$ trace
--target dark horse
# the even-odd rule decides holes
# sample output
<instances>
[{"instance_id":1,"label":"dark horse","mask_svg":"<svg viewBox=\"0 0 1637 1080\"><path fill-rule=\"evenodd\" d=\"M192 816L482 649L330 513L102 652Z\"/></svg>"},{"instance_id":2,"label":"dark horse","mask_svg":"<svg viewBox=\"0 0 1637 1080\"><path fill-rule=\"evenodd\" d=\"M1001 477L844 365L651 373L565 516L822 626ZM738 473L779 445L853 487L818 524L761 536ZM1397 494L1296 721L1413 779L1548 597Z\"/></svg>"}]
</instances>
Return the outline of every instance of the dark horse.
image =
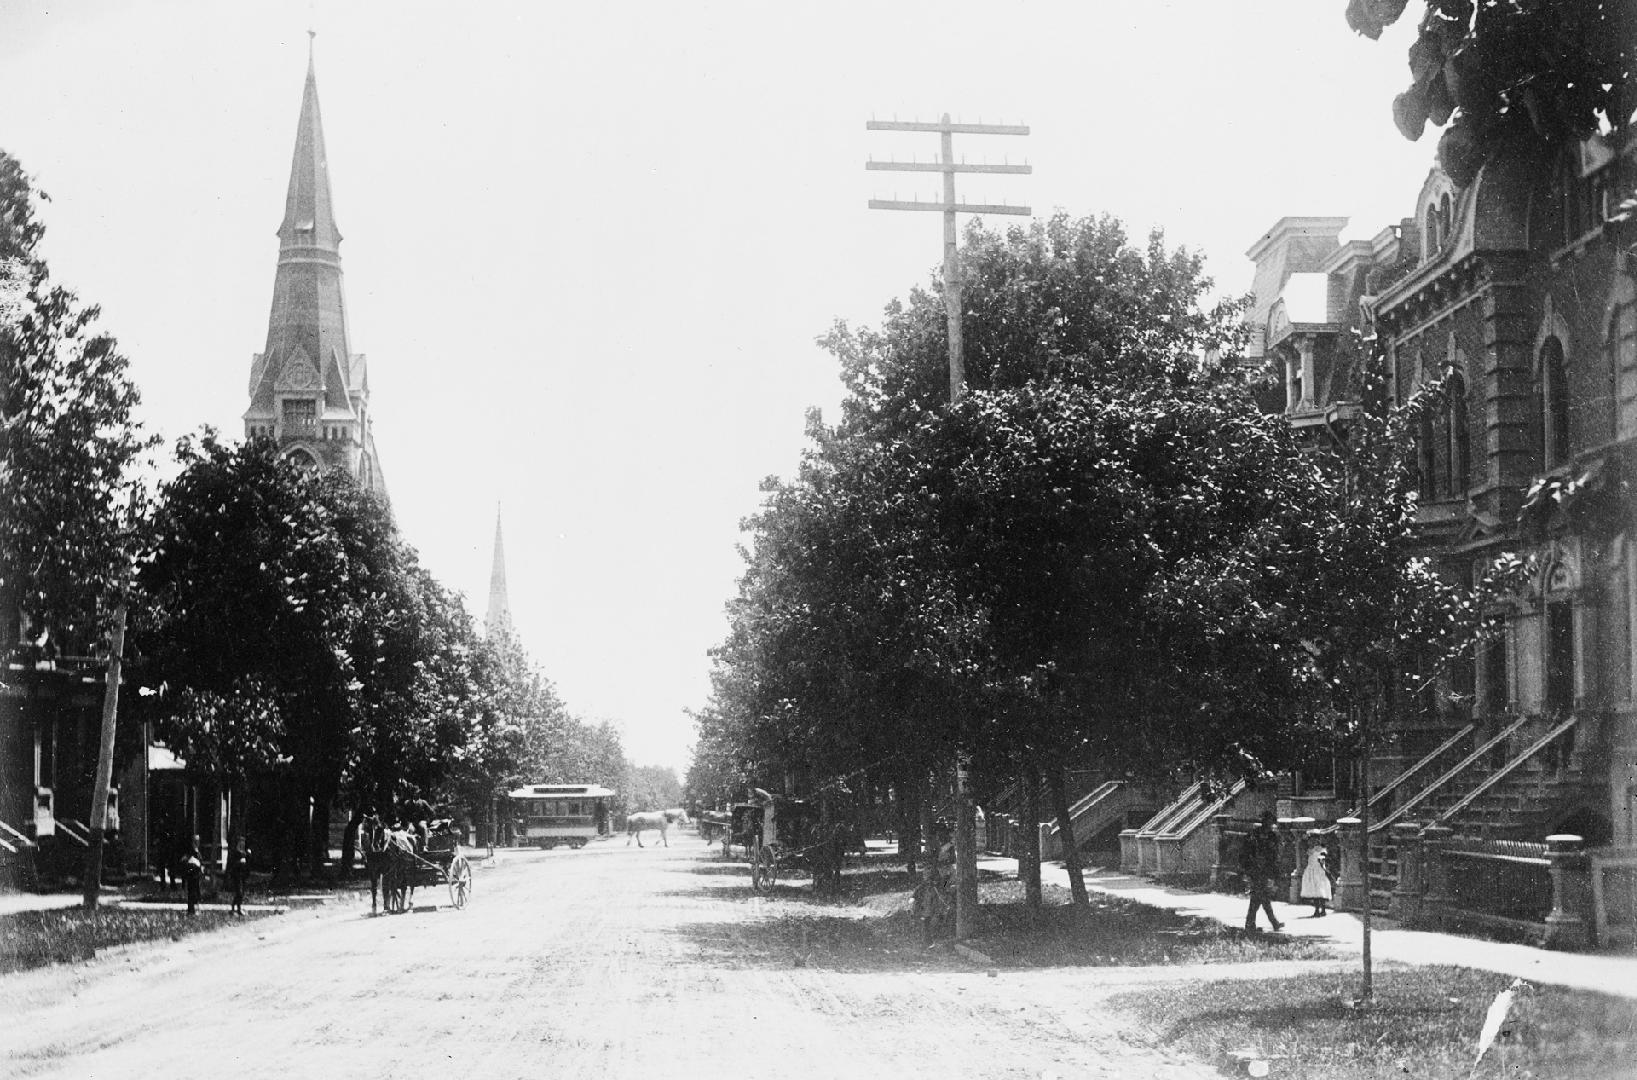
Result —
<instances>
[{"instance_id":1,"label":"dark horse","mask_svg":"<svg viewBox=\"0 0 1637 1080\"><path fill-rule=\"evenodd\" d=\"M382 892L381 900L385 901L389 899L384 893L383 882L392 861L388 829L377 814L371 813L361 819L359 827L359 845L363 853L366 869L369 875L371 892L371 915L378 914L377 901L378 890Z\"/></svg>"}]
</instances>

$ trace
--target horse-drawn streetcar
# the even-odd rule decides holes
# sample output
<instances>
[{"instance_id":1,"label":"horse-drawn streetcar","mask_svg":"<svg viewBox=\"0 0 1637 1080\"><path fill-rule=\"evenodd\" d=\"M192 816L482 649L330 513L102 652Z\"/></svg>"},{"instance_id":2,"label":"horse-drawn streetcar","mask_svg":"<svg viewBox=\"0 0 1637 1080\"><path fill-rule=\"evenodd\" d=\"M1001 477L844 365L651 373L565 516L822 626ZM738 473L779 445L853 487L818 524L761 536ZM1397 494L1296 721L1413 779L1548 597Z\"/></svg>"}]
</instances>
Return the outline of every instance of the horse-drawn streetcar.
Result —
<instances>
[{"instance_id":1,"label":"horse-drawn streetcar","mask_svg":"<svg viewBox=\"0 0 1637 1080\"><path fill-rule=\"evenodd\" d=\"M519 842L536 845L547 850L561 844L577 849L610 832L610 803L616 792L595 784L533 784L508 792L520 816L517 835Z\"/></svg>"}]
</instances>

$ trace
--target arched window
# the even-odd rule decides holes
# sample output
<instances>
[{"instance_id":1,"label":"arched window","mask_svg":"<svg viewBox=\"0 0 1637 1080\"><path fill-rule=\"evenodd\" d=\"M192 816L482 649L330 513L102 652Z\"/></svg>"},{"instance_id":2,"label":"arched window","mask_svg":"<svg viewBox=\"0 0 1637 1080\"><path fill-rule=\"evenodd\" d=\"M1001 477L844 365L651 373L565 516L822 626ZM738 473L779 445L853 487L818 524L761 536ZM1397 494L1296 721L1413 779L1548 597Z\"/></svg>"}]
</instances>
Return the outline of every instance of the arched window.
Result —
<instances>
[{"instance_id":1,"label":"arched window","mask_svg":"<svg viewBox=\"0 0 1637 1080\"><path fill-rule=\"evenodd\" d=\"M1629 438L1637 434L1637 284L1629 277L1620 277L1611 295L1611 305L1606 330L1606 348L1613 400L1613 425L1615 438Z\"/></svg>"},{"instance_id":2,"label":"arched window","mask_svg":"<svg viewBox=\"0 0 1637 1080\"><path fill-rule=\"evenodd\" d=\"M1470 445L1467 415L1467 395L1464 380L1460 372L1456 371L1451 375L1447 392L1447 419L1449 442L1448 492L1452 496L1463 496L1470 486Z\"/></svg>"},{"instance_id":3,"label":"arched window","mask_svg":"<svg viewBox=\"0 0 1637 1080\"><path fill-rule=\"evenodd\" d=\"M1449 244L1453 231L1453 207L1451 195L1446 192L1439 201L1439 247Z\"/></svg>"},{"instance_id":4,"label":"arched window","mask_svg":"<svg viewBox=\"0 0 1637 1080\"><path fill-rule=\"evenodd\" d=\"M287 459L305 471L317 471L319 462L307 450L298 447L290 450L286 455Z\"/></svg>"},{"instance_id":5,"label":"arched window","mask_svg":"<svg viewBox=\"0 0 1637 1080\"><path fill-rule=\"evenodd\" d=\"M1540 442L1543 452L1543 467L1550 469L1567 462L1571 456L1569 395L1564 350L1560 340L1555 334L1547 337L1541 345L1538 361L1538 386L1540 397Z\"/></svg>"},{"instance_id":6,"label":"arched window","mask_svg":"<svg viewBox=\"0 0 1637 1080\"><path fill-rule=\"evenodd\" d=\"M1441 244L1441 239L1439 233L1439 217L1435 206L1429 203L1426 209L1423 235L1424 241L1424 258L1429 259L1435 255Z\"/></svg>"},{"instance_id":7,"label":"arched window","mask_svg":"<svg viewBox=\"0 0 1637 1080\"><path fill-rule=\"evenodd\" d=\"M1436 438L1433 410L1423 409L1417 427L1417 451L1418 491L1422 501L1430 501L1438 496L1436 469L1437 465Z\"/></svg>"}]
</instances>

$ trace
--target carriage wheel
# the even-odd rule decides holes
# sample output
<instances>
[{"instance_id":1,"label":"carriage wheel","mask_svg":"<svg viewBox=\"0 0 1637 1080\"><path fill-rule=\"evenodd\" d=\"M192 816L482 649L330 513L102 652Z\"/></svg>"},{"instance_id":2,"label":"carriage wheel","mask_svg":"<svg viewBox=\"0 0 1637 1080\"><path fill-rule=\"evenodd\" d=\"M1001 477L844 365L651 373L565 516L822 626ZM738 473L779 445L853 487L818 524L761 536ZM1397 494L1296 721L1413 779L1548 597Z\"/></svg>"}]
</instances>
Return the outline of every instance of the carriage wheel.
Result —
<instances>
[{"instance_id":1,"label":"carriage wheel","mask_svg":"<svg viewBox=\"0 0 1637 1080\"><path fill-rule=\"evenodd\" d=\"M457 856L450 867L449 876L449 890L453 906L457 909L463 909L469 900L472 888L472 873L470 863L462 856Z\"/></svg>"},{"instance_id":2,"label":"carriage wheel","mask_svg":"<svg viewBox=\"0 0 1637 1080\"><path fill-rule=\"evenodd\" d=\"M767 847L759 847L752 853L752 883L754 888L760 891L773 889L776 883L777 875L776 859L773 851Z\"/></svg>"}]
</instances>

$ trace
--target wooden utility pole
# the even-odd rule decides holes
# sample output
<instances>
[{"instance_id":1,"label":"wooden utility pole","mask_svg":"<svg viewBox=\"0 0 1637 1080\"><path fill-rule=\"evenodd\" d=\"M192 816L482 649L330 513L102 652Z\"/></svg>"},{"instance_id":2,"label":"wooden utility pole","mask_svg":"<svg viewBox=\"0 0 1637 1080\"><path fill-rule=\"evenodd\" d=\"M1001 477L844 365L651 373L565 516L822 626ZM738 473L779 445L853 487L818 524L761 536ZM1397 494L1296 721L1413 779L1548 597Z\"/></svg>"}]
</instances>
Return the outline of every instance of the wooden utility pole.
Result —
<instances>
[{"instance_id":1,"label":"wooden utility pole","mask_svg":"<svg viewBox=\"0 0 1637 1080\"><path fill-rule=\"evenodd\" d=\"M965 392L961 323L961 284L957 255L958 239L957 214L964 213L1029 216L1032 208L1007 204L982 204L960 203L956 196L955 177L956 173L1031 174L1032 165L957 162L954 158L953 138L956 134L1028 136L1027 125L974 124L952 123L947 113L938 122L869 120L866 130L932 132L940 134L940 159L933 161L866 161L867 171L934 172L943 174L942 197L939 201L870 199L870 209L942 212L944 251L943 266L944 298L948 323L950 399L957 402Z\"/></svg>"},{"instance_id":2,"label":"wooden utility pole","mask_svg":"<svg viewBox=\"0 0 1637 1080\"><path fill-rule=\"evenodd\" d=\"M114 611L103 703L98 761L93 791L89 839L83 882L82 902L86 911L98 907L103 859L108 797L112 779L113 758L124 640L126 630L127 610L126 598L122 595Z\"/></svg>"},{"instance_id":3,"label":"wooden utility pole","mask_svg":"<svg viewBox=\"0 0 1637 1080\"><path fill-rule=\"evenodd\" d=\"M958 258L958 213L1029 216L1032 208L1007 204L962 204L957 199L955 181L956 173L1031 174L1031 165L956 162L952 143L955 134L1024 136L1030 133L1027 125L976 124L954 123L946 112L937 122L905 121L868 121L866 130L934 132L940 136L940 158L934 162L866 161L867 171L934 172L942 174L942 198L938 201L870 199L870 209L932 211L943 213L943 287L948 333L949 394L951 405L959 401L966 391L963 352L961 282ZM969 760L964 750L958 752L955 777L956 937L964 940L975 932L978 905L974 808L969 785ZM932 858L936 860L936 839Z\"/></svg>"}]
</instances>

